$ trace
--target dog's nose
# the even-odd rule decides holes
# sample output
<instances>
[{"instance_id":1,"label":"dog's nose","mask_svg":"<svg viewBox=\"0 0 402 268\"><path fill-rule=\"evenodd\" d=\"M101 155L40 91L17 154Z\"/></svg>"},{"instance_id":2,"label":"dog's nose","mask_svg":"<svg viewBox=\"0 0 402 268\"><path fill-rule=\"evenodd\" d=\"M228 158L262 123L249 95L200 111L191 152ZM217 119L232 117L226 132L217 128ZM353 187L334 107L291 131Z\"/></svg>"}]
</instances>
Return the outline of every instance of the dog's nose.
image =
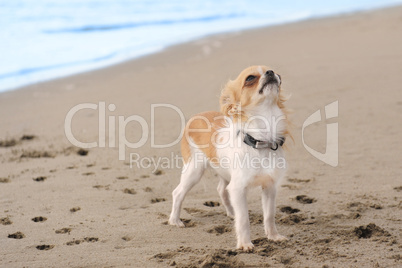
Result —
<instances>
[{"instance_id":1,"label":"dog's nose","mask_svg":"<svg viewBox=\"0 0 402 268\"><path fill-rule=\"evenodd\" d=\"M274 71L270 70L268 70L267 72L266 70L266 75L272 77L274 76Z\"/></svg>"}]
</instances>

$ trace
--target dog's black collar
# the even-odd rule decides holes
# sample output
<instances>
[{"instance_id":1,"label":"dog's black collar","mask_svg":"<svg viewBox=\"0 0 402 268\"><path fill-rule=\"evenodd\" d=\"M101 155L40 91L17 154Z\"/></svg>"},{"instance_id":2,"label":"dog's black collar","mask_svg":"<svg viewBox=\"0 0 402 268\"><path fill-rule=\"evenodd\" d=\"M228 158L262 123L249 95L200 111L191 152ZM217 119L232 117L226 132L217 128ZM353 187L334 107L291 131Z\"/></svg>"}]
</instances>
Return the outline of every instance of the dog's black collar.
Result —
<instances>
[{"instance_id":1,"label":"dog's black collar","mask_svg":"<svg viewBox=\"0 0 402 268\"><path fill-rule=\"evenodd\" d=\"M275 151L280 147L278 146L283 146L283 145L285 141L285 137L279 137L278 141L277 142L263 141L258 140L254 138L250 135L246 133L244 133L245 135L244 139L244 143L256 149L260 149L269 148ZM237 133L238 136L240 133L240 129Z\"/></svg>"}]
</instances>

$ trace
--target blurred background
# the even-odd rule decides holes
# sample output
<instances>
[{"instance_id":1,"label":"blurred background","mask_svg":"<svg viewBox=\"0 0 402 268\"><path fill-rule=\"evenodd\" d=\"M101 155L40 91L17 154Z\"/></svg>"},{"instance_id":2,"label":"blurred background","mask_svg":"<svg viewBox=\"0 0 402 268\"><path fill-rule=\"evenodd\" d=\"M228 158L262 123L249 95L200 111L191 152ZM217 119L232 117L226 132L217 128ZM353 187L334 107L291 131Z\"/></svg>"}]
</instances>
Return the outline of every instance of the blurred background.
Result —
<instances>
[{"instance_id":1,"label":"blurred background","mask_svg":"<svg viewBox=\"0 0 402 268\"><path fill-rule=\"evenodd\" d=\"M344 0L330 1L308 0L304 1L288 0L283 1L261 0L254 1L232 0L217 1L205 0L176 1L146 0L131 1L125 0L38 0L34 1L24 0L7 1L0 0L0 92L37 82L94 69L159 51L171 45L192 40L203 36L217 33L237 31L245 29L349 12L353 12L397 4L402 0L362 0L348 1Z\"/></svg>"}]
</instances>

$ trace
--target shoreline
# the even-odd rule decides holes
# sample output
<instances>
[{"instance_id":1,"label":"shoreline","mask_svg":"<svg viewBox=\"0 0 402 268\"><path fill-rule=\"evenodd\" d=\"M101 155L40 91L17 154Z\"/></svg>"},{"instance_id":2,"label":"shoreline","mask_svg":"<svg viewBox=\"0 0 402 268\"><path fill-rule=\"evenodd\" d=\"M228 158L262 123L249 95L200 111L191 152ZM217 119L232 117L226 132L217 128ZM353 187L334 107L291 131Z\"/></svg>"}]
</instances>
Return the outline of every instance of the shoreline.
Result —
<instances>
[{"instance_id":1,"label":"shoreline","mask_svg":"<svg viewBox=\"0 0 402 268\"><path fill-rule=\"evenodd\" d=\"M100 69L0 93L0 209L0 266L19 266L40 267L47 266L78 267L87 266L148 267L225 265L319 267L335 265L341 267L399 267L402 238L400 228L402 157L400 153L402 125L398 124L402 110L402 98L400 69L402 65L401 6L351 15L249 30L234 34L220 34L169 47L162 52ZM171 109L157 109L154 128L149 127L148 142L140 148L125 150L125 161L119 161L119 147L110 146L108 135L110 126L116 126L114 134L125 133L131 142L138 141L142 136L141 125L133 123L121 131L118 118L138 115L150 124L151 104L165 103L179 107L186 119L199 112L219 109L219 96L222 86L246 67L255 64L269 65L283 77L282 88L293 96L284 104L293 111L292 115L294 143L286 154L288 171L278 191L276 219L278 230L288 241L276 243L267 240L263 230L260 189L250 189L248 200L252 241L256 246L255 252L248 254L237 252L232 220L226 216L216 189L218 179L213 171L206 171L202 181L188 193L180 216L187 221L187 229L166 225L172 201L171 193L180 180L180 169L158 167L158 172L145 168L130 168L128 154L136 153L150 161L180 154L179 144L166 148L152 148L150 136L153 129L156 144L166 144L175 140L180 131L180 116ZM106 147L81 150L72 146L65 135L65 118L71 108L84 103L99 105L94 109L82 110L73 116L72 133L82 142L98 142L105 132ZM338 123L338 167L331 167L307 152L305 145L321 153L326 153L327 125ZM302 140L303 122L317 110L321 111L322 120L304 129L304 146ZM338 101L338 117L325 119L325 106ZM103 114L106 122L99 132L99 119ZM101 112L100 102L105 102L105 113ZM111 103L116 109L108 109Z\"/></svg>"},{"instance_id":2,"label":"shoreline","mask_svg":"<svg viewBox=\"0 0 402 268\"><path fill-rule=\"evenodd\" d=\"M0 90L0 94L11 91L20 90L26 88L39 86L44 83L53 82L60 79L66 79L78 75L91 72L95 72L103 69L110 68L117 65L137 60L161 53L171 48L182 45L190 44L204 39L217 38L221 35L231 35L241 34L248 31L261 30L274 27L279 27L296 24L306 23L329 19L334 19L372 12L396 8L402 5L401 3L390 4L379 7L362 8L360 9L347 11L324 15L312 15L306 18L297 19L288 21L282 22L259 26L254 26L249 28L237 30L236 29L218 33L207 34L193 39L159 48L152 52L130 58L120 60L108 64L106 63L100 66L81 71L73 72L69 74L61 75L57 75L51 78L45 79L29 84L14 87Z\"/></svg>"}]
</instances>

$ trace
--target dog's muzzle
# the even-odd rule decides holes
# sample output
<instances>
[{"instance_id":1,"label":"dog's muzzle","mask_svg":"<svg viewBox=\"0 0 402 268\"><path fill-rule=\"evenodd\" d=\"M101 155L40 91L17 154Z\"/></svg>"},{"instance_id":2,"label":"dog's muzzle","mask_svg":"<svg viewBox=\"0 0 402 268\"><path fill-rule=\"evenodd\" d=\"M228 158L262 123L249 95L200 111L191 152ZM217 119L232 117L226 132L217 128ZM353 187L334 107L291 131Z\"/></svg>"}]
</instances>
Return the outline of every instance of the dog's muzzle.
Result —
<instances>
[{"instance_id":1,"label":"dog's muzzle","mask_svg":"<svg viewBox=\"0 0 402 268\"><path fill-rule=\"evenodd\" d=\"M266 79L266 84L279 83L279 82L274 72L275 71L269 70L265 73Z\"/></svg>"},{"instance_id":2,"label":"dog's muzzle","mask_svg":"<svg viewBox=\"0 0 402 268\"><path fill-rule=\"evenodd\" d=\"M269 85L274 84L280 85L281 81L280 80L280 76L275 74L274 71L270 70L267 70L265 74L265 81L259 92L261 94L262 94L264 89Z\"/></svg>"}]
</instances>

